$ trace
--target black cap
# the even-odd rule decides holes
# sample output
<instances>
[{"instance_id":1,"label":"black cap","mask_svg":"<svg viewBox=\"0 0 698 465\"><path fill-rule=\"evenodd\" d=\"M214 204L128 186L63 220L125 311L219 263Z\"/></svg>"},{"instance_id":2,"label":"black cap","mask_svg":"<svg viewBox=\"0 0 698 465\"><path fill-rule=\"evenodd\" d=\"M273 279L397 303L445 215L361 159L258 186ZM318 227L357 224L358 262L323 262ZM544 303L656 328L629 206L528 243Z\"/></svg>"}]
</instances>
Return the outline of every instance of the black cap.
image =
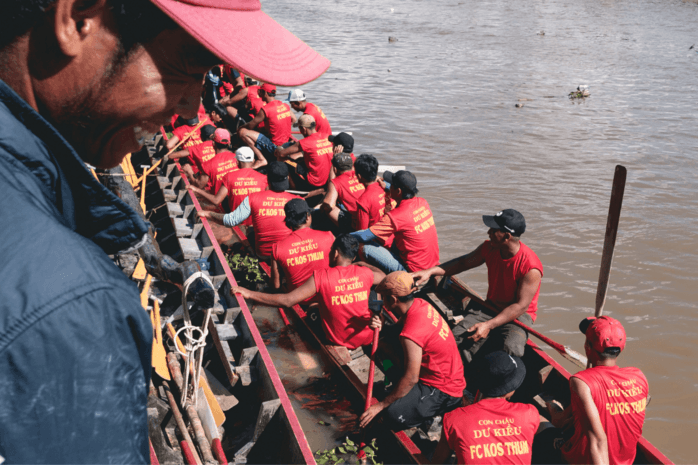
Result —
<instances>
[{"instance_id":1,"label":"black cap","mask_svg":"<svg viewBox=\"0 0 698 465\"><path fill-rule=\"evenodd\" d=\"M391 184L392 184L393 180L394 173L390 171L385 171L383 174L382 178L387 182Z\"/></svg>"},{"instance_id":2,"label":"black cap","mask_svg":"<svg viewBox=\"0 0 698 465\"><path fill-rule=\"evenodd\" d=\"M209 125L207 124L202 127L200 131L202 141L206 141L212 139L213 136L217 128L215 126Z\"/></svg>"},{"instance_id":3,"label":"black cap","mask_svg":"<svg viewBox=\"0 0 698 465\"><path fill-rule=\"evenodd\" d=\"M353 165L353 161L349 153L340 153L333 156L332 162L333 166L342 171L347 171L352 169Z\"/></svg>"},{"instance_id":4,"label":"black cap","mask_svg":"<svg viewBox=\"0 0 698 465\"><path fill-rule=\"evenodd\" d=\"M304 199L295 198L288 201L284 207L285 214L287 218L300 219L307 213L312 211L309 207L307 203Z\"/></svg>"},{"instance_id":5,"label":"black cap","mask_svg":"<svg viewBox=\"0 0 698 465\"><path fill-rule=\"evenodd\" d=\"M393 188L398 189L405 189L413 193L417 194L417 181L415 176L411 172L404 170L400 170L393 174L390 182ZM384 180L385 178L385 172L384 174Z\"/></svg>"},{"instance_id":6,"label":"black cap","mask_svg":"<svg viewBox=\"0 0 698 465\"><path fill-rule=\"evenodd\" d=\"M329 141L332 142L334 146L343 145L343 153L352 153L354 145L354 140L352 136L346 133L342 132L336 135L330 135L328 138Z\"/></svg>"},{"instance_id":7,"label":"black cap","mask_svg":"<svg viewBox=\"0 0 698 465\"><path fill-rule=\"evenodd\" d=\"M520 358L508 354L503 351L496 351L487 355L480 361L479 368L480 378L482 381L480 392L486 397L501 397L519 388L523 382L526 374L526 369L524 363Z\"/></svg>"},{"instance_id":8,"label":"black cap","mask_svg":"<svg viewBox=\"0 0 698 465\"><path fill-rule=\"evenodd\" d=\"M288 172L288 166L285 162L274 161L269 164L267 168L267 178L270 189L276 192L281 192L289 189Z\"/></svg>"},{"instance_id":9,"label":"black cap","mask_svg":"<svg viewBox=\"0 0 698 465\"><path fill-rule=\"evenodd\" d=\"M525 219L521 213L513 209L505 209L492 216L488 215L483 215L483 221L485 225L491 228L505 231L510 233L514 236L519 236L525 232L526 226Z\"/></svg>"}]
</instances>

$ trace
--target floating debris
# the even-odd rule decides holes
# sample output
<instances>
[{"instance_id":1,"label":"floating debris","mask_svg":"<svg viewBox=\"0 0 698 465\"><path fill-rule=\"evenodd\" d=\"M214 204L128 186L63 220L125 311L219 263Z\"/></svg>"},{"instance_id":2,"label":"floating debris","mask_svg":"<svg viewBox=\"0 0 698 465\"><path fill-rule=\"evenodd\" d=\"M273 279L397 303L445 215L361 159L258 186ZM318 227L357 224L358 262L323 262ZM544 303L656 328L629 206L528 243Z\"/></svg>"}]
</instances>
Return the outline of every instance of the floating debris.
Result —
<instances>
[{"instance_id":1,"label":"floating debris","mask_svg":"<svg viewBox=\"0 0 698 465\"><path fill-rule=\"evenodd\" d=\"M390 42L388 43L393 43L398 41L398 38L397 38L393 36L389 36L388 41Z\"/></svg>"},{"instance_id":2,"label":"floating debris","mask_svg":"<svg viewBox=\"0 0 698 465\"><path fill-rule=\"evenodd\" d=\"M524 107L524 104L522 103L516 103L515 106L516 108L520 108Z\"/></svg>"},{"instance_id":3,"label":"floating debris","mask_svg":"<svg viewBox=\"0 0 698 465\"><path fill-rule=\"evenodd\" d=\"M589 90L587 85L579 85L576 91L570 92L569 97L571 99L575 99L588 97L590 94Z\"/></svg>"},{"instance_id":4,"label":"floating debris","mask_svg":"<svg viewBox=\"0 0 698 465\"><path fill-rule=\"evenodd\" d=\"M545 36L545 32L541 30L542 31L540 31L536 34L540 36Z\"/></svg>"}]
</instances>

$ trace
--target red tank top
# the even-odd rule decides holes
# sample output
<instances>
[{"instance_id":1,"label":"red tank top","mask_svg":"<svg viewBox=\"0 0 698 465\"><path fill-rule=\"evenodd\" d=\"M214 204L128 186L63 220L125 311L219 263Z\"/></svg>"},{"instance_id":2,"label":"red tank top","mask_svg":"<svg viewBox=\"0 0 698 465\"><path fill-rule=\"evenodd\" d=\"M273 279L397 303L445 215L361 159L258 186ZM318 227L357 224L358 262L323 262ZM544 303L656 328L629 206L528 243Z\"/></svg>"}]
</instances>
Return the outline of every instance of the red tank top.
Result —
<instances>
[{"instance_id":1,"label":"red tank top","mask_svg":"<svg viewBox=\"0 0 698 465\"><path fill-rule=\"evenodd\" d=\"M252 193L261 192L267 190L267 177L250 168L245 168L229 172L223 179L222 184L228 189L228 200L231 213ZM252 225L251 218L247 218L242 224L247 226Z\"/></svg>"},{"instance_id":2,"label":"red tank top","mask_svg":"<svg viewBox=\"0 0 698 465\"><path fill-rule=\"evenodd\" d=\"M310 184L314 186L322 186L326 184L332 167L333 145L327 138L324 138L317 132L299 141L300 146L303 153L304 162L308 170L307 179Z\"/></svg>"},{"instance_id":3,"label":"red tank top","mask_svg":"<svg viewBox=\"0 0 698 465\"><path fill-rule=\"evenodd\" d=\"M518 287L525 274L534 269L538 269L543 276L543 266L535 253L522 242L520 242L520 249L515 256L505 260L501 258L500 252L492 246L490 241L485 241L481 248L481 256L485 261L488 271L488 288L487 299L502 309L515 301ZM529 306L527 312L535 322L537 314L537 305L540 288L540 284Z\"/></svg>"},{"instance_id":4,"label":"red tank top","mask_svg":"<svg viewBox=\"0 0 698 465\"><path fill-rule=\"evenodd\" d=\"M289 200L299 197L285 192L276 192L268 190L249 195L249 203L251 210L251 216L254 229L256 249L259 255L268 256L272 256L272 248L273 244L287 237L292 231L285 225L285 215L284 206Z\"/></svg>"},{"instance_id":5,"label":"red tank top","mask_svg":"<svg viewBox=\"0 0 698 465\"><path fill-rule=\"evenodd\" d=\"M649 392L647 379L639 369L631 367L626 368L598 366L577 373L573 376L583 381L589 387L607 437L609 457L609 463L622 465L634 463L637 443L642 432L645 415L646 399ZM592 463L588 437L582 433L579 412L584 409L578 396L572 395L575 433L571 439L564 444L561 450L564 458L571 464L582 463Z\"/></svg>"},{"instance_id":6,"label":"red tank top","mask_svg":"<svg viewBox=\"0 0 698 465\"><path fill-rule=\"evenodd\" d=\"M223 180L228 173L238 170L237 159L235 154L229 151L223 151L216 155L207 162L203 164L203 171L209 176L209 182L207 185L207 189L214 194L217 193L222 185Z\"/></svg>"},{"instance_id":7,"label":"red tank top","mask_svg":"<svg viewBox=\"0 0 698 465\"><path fill-rule=\"evenodd\" d=\"M319 134L321 134L321 137L326 138L332 135L332 130L330 124L321 108L314 104L307 102L304 114L312 115L316 123L316 129Z\"/></svg>"},{"instance_id":8,"label":"red tank top","mask_svg":"<svg viewBox=\"0 0 698 465\"><path fill-rule=\"evenodd\" d=\"M404 318L404 324L400 336L411 340L422 348L422 358L419 379L422 383L435 388L453 397L462 397L466 384L461 358L455 340L447 323L429 303L419 298L415 298L413 303Z\"/></svg>"},{"instance_id":9,"label":"red tank top","mask_svg":"<svg viewBox=\"0 0 698 465\"><path fill-rule=\"evenodd\" d=\"M263 107L265 114L265 118L264 123L269 132L271 140L275 145L279 146L289 141L292 131L291 109L286 104L278 100L272 100Z\"/></svg>"},{"instance_id":10,"label":"red tank top","mask_svg":"<svg viewBox=\"0 0 698 465\"><path fill-rule=\"evenodd\" d=\"M451 449L455 451L458 464L507 464L526 465L531 464L533 439L540 423L538 411L532 404L514 403L501 398L493 398L482 400L472 405L456 409L444 415L443 424L445 438Z\"/></svg>"},{"instance_id":11,"label":"red tank top","mask_svg":"<svg viewBox=\"0 0 698 465\"><path fill-rule=\"evenodd\" d=\"M314 276L317 292L320 297L319 304L322 325L327 337L332 344L345 346L352 350L360 346L370 344L373 337L373 331L368 327L372 314L368 307L370 289L373 282L373 272L368 268L356 265L351 265L347 267L336 267L314 272Z\"/></svg>"},{"instance_id":12,"label":"red tank top","mask_svg":"<svg viewBox=\"0 0 698 465\"><path fill-rule=\"evenodd\" d=\"M254 99L250 104L250 116L253 118L258 114L259 110L265 106L265 102L261 99ZM257 125L256 129L260 130L266 128L264 121L262 121Z\"/></svg>"},{"instance_id":13,"label":"red tank top","mask_svg":"<svg viewBox=\"0 0 698 465\"><path fill-rule=\"evenodd\" d=\"M273 245L272 258L278 262L289 286L289 291L296 289L308 279L317 270L329 269L329 253L334 241L334 235L328 231L317 231L310 228L304 228L293 232L283 240Z\"/></svg>"},{"instance_id":14,"label":"red tank top","mask_svg":"<svg viewBox=\"0 0 698 465\"><path fill-rule=\"evenodd\" d=\"M357 208L354 227L357 230L363 230L372 226L382 218L385 212L385 201L386 197L385 192L377 181L367 187L357 201Z\"/></svg>"},{"instance_id":15,"label":"red tank top","mask_svg":"<svg viewBox=\"0 0 698 465\"><path fill-rule=\"evenodd\" d=\"M345 172L331 180L337 191L338 195L338 201L344 205L349 213L355 213L357 209L357 201L365 191L364 185L359 182L354 171L350 169L350 171Z\"/></svg>"},{"instance_id":16,"label":"red tank top","mask_svg":"<svg viewBox=\"0 0 698 465\"><path fill-rule=\"evenodd\" d=\"M400 257L410 272L415 272L435 266L439 263L439 251L438 238L432 213L426 200L420 197L415 197L411 199L402 200L398 206L386 215L392 226L392 231L394 235L394 244L398 249ZM371 230L380 234L375 234L385 241L385 235L377 227L383 223L379 222Z\"/></svg>"}]
</instances>

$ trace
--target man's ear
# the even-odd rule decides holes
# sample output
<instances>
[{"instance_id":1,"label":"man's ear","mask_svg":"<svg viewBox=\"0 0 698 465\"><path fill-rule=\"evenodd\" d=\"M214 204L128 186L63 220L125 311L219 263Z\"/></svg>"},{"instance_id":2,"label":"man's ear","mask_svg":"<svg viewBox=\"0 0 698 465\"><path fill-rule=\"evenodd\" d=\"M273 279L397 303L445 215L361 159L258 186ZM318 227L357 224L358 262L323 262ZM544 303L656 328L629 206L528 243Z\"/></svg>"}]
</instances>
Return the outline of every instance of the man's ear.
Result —
<instances>
[{"instance_id":1,"label":"man's ear","mask_svg":"<svg viewBox=\"0 0 698 465\"><path fill-rule=\"evenodd\" d=\"M66 56L73 57L77 56L80 52L86 38L103 26L103 20L107 9L106 0L56 0L55 7L55 32L57 43L61 50Z\"/></svg>"}]
</instances>

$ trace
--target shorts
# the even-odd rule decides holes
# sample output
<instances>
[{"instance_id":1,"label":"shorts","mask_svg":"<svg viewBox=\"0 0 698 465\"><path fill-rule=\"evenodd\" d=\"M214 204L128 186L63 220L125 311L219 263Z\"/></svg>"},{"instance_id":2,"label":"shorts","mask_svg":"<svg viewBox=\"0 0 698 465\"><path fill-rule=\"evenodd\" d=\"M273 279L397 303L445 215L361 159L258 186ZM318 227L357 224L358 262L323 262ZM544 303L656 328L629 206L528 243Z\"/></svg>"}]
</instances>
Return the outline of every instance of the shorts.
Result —
<instances>
[{"instance_id":1,"label":"shorts","mask_svg":"<svg viewBox=\"0 0 698 465\"><path fill-rule=\"evenodd\" d=\"M383 413L385 422L390 429L398 431L418 426L430 420L437 415L442 415L460 406L462 402L462 397L453 397L443 392L436 388L426 385L419 381L413 387L404 397L398 399L387 407Z\"/></svg>"},{"instance_id":2,"label":"shorts","mask_svg":"<svg viewBox=\"0 0 698 465\"><path fill-rule=\"evenodd\" d=\"M274 152L277 147L266 135L260 133L255 143L255 147L260 150L265 157L266 158L271 161L275 161L276 159ZM288 147L294 143L294 141L290 140L278 147L284 148Z\"/></svg>"}]
</instances>

